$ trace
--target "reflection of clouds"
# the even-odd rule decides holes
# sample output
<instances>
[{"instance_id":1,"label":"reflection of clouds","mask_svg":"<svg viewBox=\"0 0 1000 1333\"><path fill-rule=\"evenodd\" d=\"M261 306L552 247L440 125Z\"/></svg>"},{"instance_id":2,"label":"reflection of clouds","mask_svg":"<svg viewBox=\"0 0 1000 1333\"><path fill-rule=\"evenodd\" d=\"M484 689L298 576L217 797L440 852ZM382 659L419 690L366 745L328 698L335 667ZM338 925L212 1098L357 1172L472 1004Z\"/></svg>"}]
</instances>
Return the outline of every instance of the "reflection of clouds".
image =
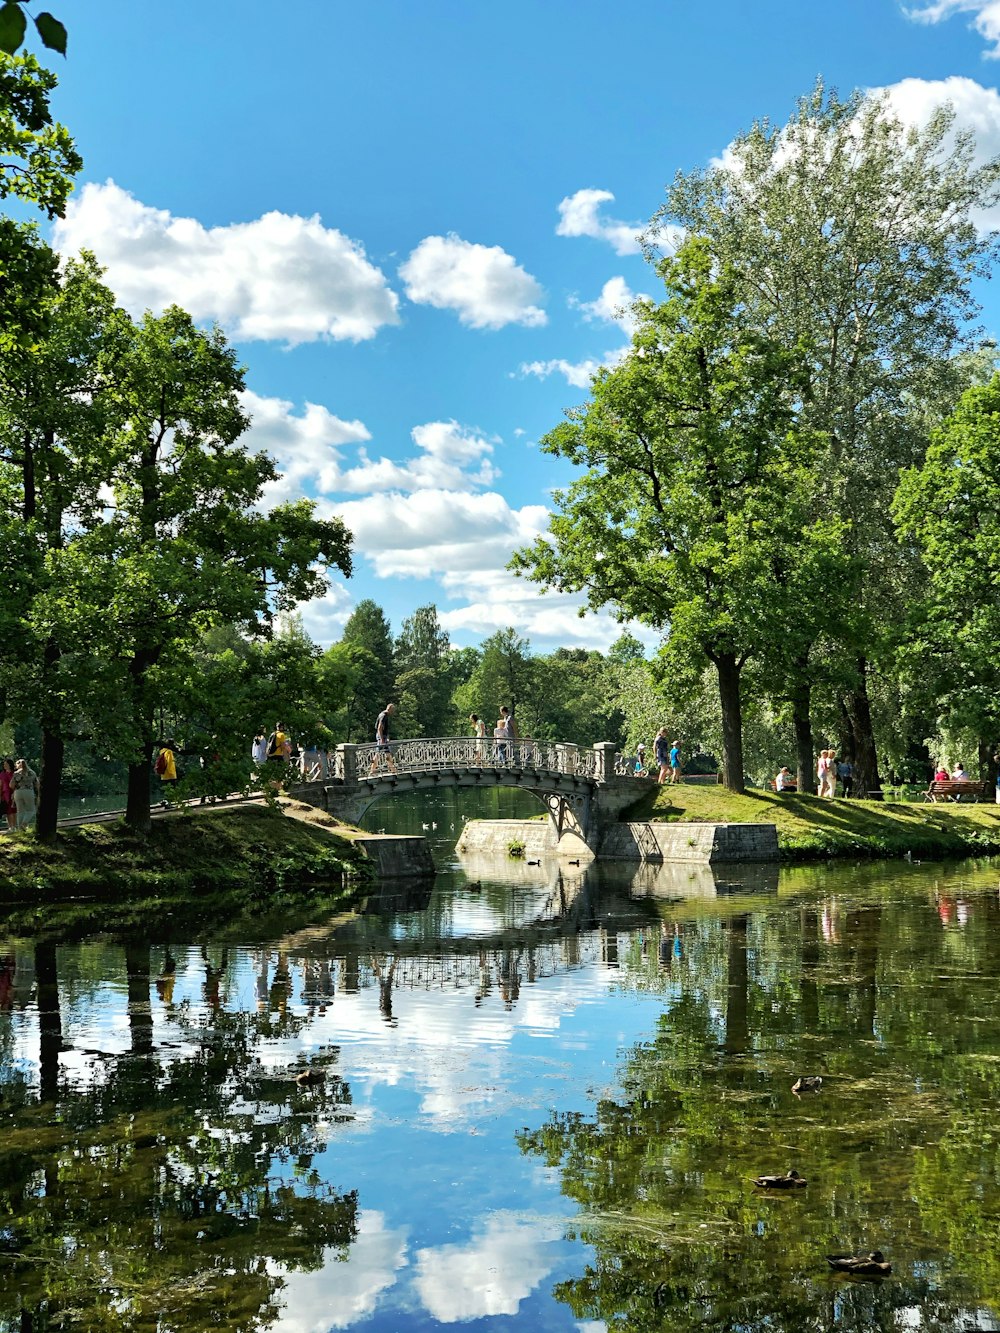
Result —
<instances>
[{"instance_id":1,"label":"reflection of clouds","mask_svg":"<svg viewBox=\"0 0 1000 1333\"><path fill-rule=\"evenodd\" d=\"M283 1307L277 1322L270 1326L277 1333L327 1333L328 1329L344 1327L373 1313L380 1294L395 1284L397 1272L407 1265L405 1232L401 1229L387 1231L383 1214L369 1210L359 1213L357 1239L348 1249L345 1259L338 1260L335 1248L325 1251L323 1269L313 1272L291 1272L279 1264L268 1262L269 1272L283 1278Z\"/></svg>"},{"instance_id":2,"label":"reflection of clouds","mask_svg":"<svg viewBox=\"0 0 1000 1333\"><path fill-rule=\"evenodd\" d=\"M478 1236L465 1245L449 1245L417 1251L415 1288L429 1313L440 1322L448 1323L496 1315L515 1315L523 1301L556 1264L555 1244L561 1237L561 1227L555 1220L543 1218L525 1219L515 1213L493 1213Z\"/></svg>"}]
</instances>

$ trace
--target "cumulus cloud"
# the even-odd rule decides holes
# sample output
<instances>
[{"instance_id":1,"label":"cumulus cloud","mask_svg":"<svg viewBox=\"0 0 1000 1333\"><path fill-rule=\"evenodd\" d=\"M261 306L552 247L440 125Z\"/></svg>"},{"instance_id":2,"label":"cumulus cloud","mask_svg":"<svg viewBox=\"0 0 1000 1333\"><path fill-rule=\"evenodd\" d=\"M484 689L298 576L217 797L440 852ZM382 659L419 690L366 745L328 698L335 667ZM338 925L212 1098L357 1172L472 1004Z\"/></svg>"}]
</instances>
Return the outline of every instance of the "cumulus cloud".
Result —
<instances>
[{"instance_id":1,"label":"cumulus cloud","mask_svg":"<svg viewBox=\"0 0 1000 1333\"><path fill-rule=\"evenodd\" d=\"M268 453L274 458L282 476L266 490L265 501L268 507L282 500L294 499L317 490L326 494L339 488L341 474L341 456L337 446L361 444L372 437L361 420L344 421L323 406L307 402L301 413L296 412L294 404L279 398L262 396L248 390L243 393L243 406L252 420L246 439L251 450Z\"/></svg>"},{"instance_id":2,"label":"cumulus cloud","mask_svg":"<svg viewBox=\"0 0 1000 1333\"><path fill-rule=\"evenodd\" d=\"M571 386L579 388L588 388L593 377L605 362L596 358L587 358L579 362L571 362L563 357L522 363L519 368L521 375L537 377L544 380L555 374L561 374Z\"/></svg>"},{"instance_id":3,"label":"cumulus cloud","mask_svg":"<svg viewBox=\"0 0 1000 1333\"><path fill-rule=\"evenodd\" d=\"M264 507L303 496L361 495L392 490L407 492L429 488L474 489L492 484L500 474L490 459L495 445L474 429L467 428L454 421L434 421L415 426L409 435L417 453L400 461L385 457L371 458L363 446L372 436L361 420L343 420L322 406L308 402L300 413L291 402L246 391L242 401L252 420L247 438L250 448L268 453L275 459L282 476L267 488ZM357 446L357 462L346 467L341 446Z\"/></svg>"},{"instance_id":4,"label":"cumulus cloud","mask_svg":"<svg viewBox=\"0 0 1000 1333\"><path fill-rule=\"evenodd\" d=\"M498 1213L489 1218L481 1234L464 1245L449 1245L417 1251L415 1287L425 1307L436 1320L449 1323L502 1315L516 1315L522 1302L551 1270L556 1261L555 1243L560 1239L561 1228L554 1220Z\"/></svg>"},{"instance_id":5,"label":"cumulus cloud","mask_svg":"<svg viewBox=\"0 0 1000 1333\"><path fill-rule=\"evenodd\" d=\"M590 302L572 302L584 315L586 319L612 323L619 323L629 328L634 324L631 314L631 308L638 297L629 287L624 277L616 275L605 282L599 296Z\"/></svg>"},{"instance_id":6,"label":"cumulus cloud","mask_svg":"<svg viewBox=\"0 0 1000 1333\"><path fill-rule=\"evenodd\" d=\"M903 6L904 13L913 20L930 24L938 23L961 13L973 15L971 26L988 42L992 44L992 49L984 53L991 58L1000 58L1000 0L921 0L919 6Z\"/></svg>"},{"instance_id":7,"label":"cumulus cloud","mask_svg":"<svg viewBox=\"0 0 1000 1333\"><path fill-rule=\"evenodd\" d=\"M586 358L578 362L572 362L564 358L557 358L521 363L519 373L523 376L533 376L544 380L555 374L561 374L571 386L578 388L589 388L593 377L600 369L612 367L620 363L628 353L631 344L627 343L608 351L600 358Z\"/></svg>"},{"instance_id":8,"label":"cumulus cloud","mask_svg":"<svg viewBox=\"0 0 1000 1333\"><path fill-rule=\"evenodd\" d=\"M412 302L455 311L462 323L471 327L497 329L509 324L537 327L546 324L546 314L538 303L544 294L537 281L500 247L471 243L452 233L446 236L430 236L421 241L398 270L406 285L406 294Z\"/></svg>"},{"instance_id":9,"label":"cumulus cloud","mask_svg":"<svg viewBox=\"0 0 1000 1333\"><path fill-rule=\"evenodd\" d=\"M494 445L476 432L467 430L453 420L432 422L414 427L410 436L421 453L402 463L383 458L371 460L364 449L359 450L360 463L342 474L339 489L355 494L394 489L411 491L429 488L482 487L490 484L500 475L490 459Z\"/></svg>"},{"instance_id":10,"label":"cumulus cloud","mask_svg":"<svg viewBox=\"0 0 1000 1333\"><path fill-rule=\"evenodd\" d=\"M66 217L54 225L54 245L65 255L89 248L107 268L107 280L124 306L136 316L177 302L198 320L217 320L233 337L244 340L276 340L292 345L324 339L360 341L372 338L383 325L399 323L397 294L391 290L383 273L367 259L363 246L337 230L325 227L317 215L309 218L272 211L253 221L208 228L194 218L176 217L166 210L150 207L110 180L103 184L89 183L68 205Z\"/></svg>"},{"instance_id":11,"label":"cumulus cloud","mask_svg":"<svg viewBox=\"0 0 1000 1333\"><path fill-rule=\"evenodd\" d=\"M571 237L588 236L608 242L619 255L636 254L641 250L639 237L643 223L629 223L600 216L601 204L613 202L615 197L611 191L586 187L563 199L559 205L560 220L556 228L557 235Z\"/></svg>"}]
</instances>

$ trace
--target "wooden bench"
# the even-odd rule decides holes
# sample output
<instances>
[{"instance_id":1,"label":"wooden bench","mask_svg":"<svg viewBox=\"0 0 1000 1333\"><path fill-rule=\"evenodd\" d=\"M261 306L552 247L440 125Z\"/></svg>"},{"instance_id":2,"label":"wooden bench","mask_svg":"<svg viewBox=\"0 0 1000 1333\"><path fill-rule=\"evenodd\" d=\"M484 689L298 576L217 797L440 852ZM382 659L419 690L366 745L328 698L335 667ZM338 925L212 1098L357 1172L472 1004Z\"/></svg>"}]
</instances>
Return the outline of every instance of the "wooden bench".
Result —
<instances>
[{"instance_id":1,"label":"wooden bench","mask_svg":"<svg viewBox=\"0 0 1000 1333\"><path fill-rule=\"evenodd\" d=\"M947 779L949 780L933 780L924 794L925 802L953 801L958 802L965 800L974 803L989 799L992 794L992 788L988 782L969 780Z\"/></svg>"}]
</instances>

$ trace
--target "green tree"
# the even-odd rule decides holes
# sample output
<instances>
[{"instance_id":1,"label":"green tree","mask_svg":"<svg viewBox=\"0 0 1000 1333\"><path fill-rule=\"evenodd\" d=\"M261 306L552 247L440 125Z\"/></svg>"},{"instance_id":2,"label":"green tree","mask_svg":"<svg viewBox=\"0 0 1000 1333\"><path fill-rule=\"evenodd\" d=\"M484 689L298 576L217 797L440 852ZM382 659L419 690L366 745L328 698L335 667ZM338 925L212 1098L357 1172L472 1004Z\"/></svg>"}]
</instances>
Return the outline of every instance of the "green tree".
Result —
<instances>
[{"instance_id":1,"label":"green tree","mask_svg":"<svg viewBox=\"0 0 1000 1333\"><path fill-rule=\"evenodd\" d=\"M0 54L0 198L12 197L38 207L49 217L62 216L74 177L82 167L82 161L66 128L51 118L49 96L57 82L54 75L42 68L31 54L18 57Z\"/></svg>"},{"instance_id":2,"label":"green tree","mask_svg":"<svg viewBox=\"0 0 1000 1333\"><path fill-rule=\"evenodd\" d=\"M888 513L900 468L920 461L927 440L917 405L956 396L962 368L954 353L974 340L972 280L987 271L995 238L977 233L972 212L995 202L1000 190L1000 159L976 166L972 133L956 131L954 111L943 106L922 129L903 126L887 99L854 94L843 101L819 82L783 128L762 120L737 137L723 160L702 171L677 175L647 237L652 252L665 228L678 226L708 239L715 261L732 273L751 325L787 346L801 345L806 355L800 422L827 441L821 460L826 511L850 523L852 548L860 557L853 585L855 614L841 623L836 649L853 667L843 715L862 791L878 789L878 770L867 685L872 663L883 664L892 641L886 629L901 618L909 596L908 580ZM809 679L809 663L822 664L821 653L799 653L799 676Z\"/></svg>"},{"instance_id":3,"label":"green tree","mask_svg":"<svg viewBox=\"0 0 1000 1333\"><path fill-rule=\"evenodd\" d=\"M353 742L373 734L377 714L392 700L395 687L395 673L393 663L393 645L390 627L383 611L372 599L362 599L345 625L341 643L362 651L356 656L357 674L345 714L345 739Z\"/></svg>"},{"instance_id":4,"label":"green tree","mask_svg":"<svg viewBox=\"0 0 1000 1333\"><path fill-rule=\"evenodd\" d=\"M394 647L394 663L400 716L399 725L401 731L414 736L442 736L448 734L452 715L451 699L452 687L450 672L450 643L448 635L440 626L436 607L432 604L417 608L404 622Z\"/></svg>"},{"instance_id":5,"label":"green tree","mask_svg":"<svg viewBox=\"0 0 1000 1333\"><path fill-rule=\"evenodd\" d=\"M81 534L71 547L49 554L50 594L35 605L38 630L90 644L93 659L101 664L102 721L110 742L129 762L126 821L141 828L149 821L149 774L157 708L176 691L178 677L196 670L197 650L205 631L217 624L236 625L252 635L269 635L274 618L325 589L323 570L332 565L350 574L350 538L340 520L317 521L308 502L280 506L265 514L255 510L265 484L276 476L273 461L239 444L247 423L237 400L244 377L221 333L199 331L186 313L174 307L135 326L115 357L110 395L120 415L112 441L111 500L101 522Z\"/></svg>"},{"instance_id":6,"label":"green tree","mask_svg":"<svg viewBox=\"0 0 1000 1333\"><path fill-rule=\"evenodd\" d=\"M489 736L498 718L500 706L505 705L513 712L520 735L535 735L544 718L539 699L537 663L529 655L529 642L518 635L511 626L490 636L481 645L479 662L469 678L455 693L456 708L464 719L474 712L484 719Z\"/></svg>"},{"instance_id":7,"label":"green tree","mask_svg":"<svg viewBox=\"0 0 1000 1333\"><path fill-rule=\"evenodd\" d=\"M924 463L903 472L892 510L902 538L914 546L927 572L927 594L912 610L903 648L909 677L923 682L936 698L939 726L971 732L977 738L980 761L995 779L995 761L990 763L1000 731L1000 664L996 658L1000 636L1000 526L995 499L1000 491L1000 374L987 385L967 390L951 417L934 432Z\"/></svg>"},{"instance_id":8,"label":"green tree","mask_svg":"<svg viewBox=\"0 0 1000 1333\"><path fill-rule=\"evenodd\" d=\"M20 714L37 717L41 727L41 796L37 824L39 836L48 838L55 832L66 740L83 721L94 674L85 646L73 636L61 636L54 622L32 616L41 599L57 596L52 561L99 520L104 502L101 487L110 480L108 376L101 367L112 362L125 322L92 257L69 263L60 281L36 296L38 320L31 342L13 339L0 347L0 477L7 490L7 540L16 554L11 565L17 595L0 616L9 662L7 695ZM33 242L39 272L55 266L47 247Z\"/></svg>"},{"instance_id":9,"label":"green tree","mask_svg":"<svg viewBox=\"0 0 1000 1333\"><path fill-rule=\"evenodd\" d=\"M812 498L808 437L792 435L799 357L752 327L737 294L736 277L727 267L717 271L707 244L695 238L659 266L668 294L662 304L639 303L632 352L620 365L594 377L591 401L543 439L542 448L588 470L567 492L557 492L549 536L516 555L511 567L563 591L585 591L592 609L611 605L616 613L669 633L666 652L684 670L707 660L716 670L722 715L724 779L731 790L743 790L741 673L748 658L780 637L789 572L826 534L809 516Z\"/></svg>"}]
</instances>

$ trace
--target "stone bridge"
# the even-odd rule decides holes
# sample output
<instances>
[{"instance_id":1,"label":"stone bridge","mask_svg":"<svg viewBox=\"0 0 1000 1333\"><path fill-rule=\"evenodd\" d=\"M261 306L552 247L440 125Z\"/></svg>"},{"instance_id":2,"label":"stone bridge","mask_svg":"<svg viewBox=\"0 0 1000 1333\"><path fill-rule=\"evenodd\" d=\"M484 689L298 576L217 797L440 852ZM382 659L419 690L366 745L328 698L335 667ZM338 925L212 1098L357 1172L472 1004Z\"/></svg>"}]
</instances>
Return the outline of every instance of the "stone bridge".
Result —
<instances>
[{"instance_id":1,"label":"stone bridge","mask_svg":"<svg viewBox=\"0 0 1000 1333\"><path fill-rule=\"evenodd\" d=\"M446 737L393 742L388 753L371 743L338 745L325 772L315 772L315 779L289 789L289 795L322 808L345 822L358 823L369 806L380 797L452 787L516 787L533 793L547 810L556 832L560 852L595 851L603 830L647 790L651 780L615 774L616 747L611 742L585 747L569 743Z\"/></svg>"}]
</instances>

